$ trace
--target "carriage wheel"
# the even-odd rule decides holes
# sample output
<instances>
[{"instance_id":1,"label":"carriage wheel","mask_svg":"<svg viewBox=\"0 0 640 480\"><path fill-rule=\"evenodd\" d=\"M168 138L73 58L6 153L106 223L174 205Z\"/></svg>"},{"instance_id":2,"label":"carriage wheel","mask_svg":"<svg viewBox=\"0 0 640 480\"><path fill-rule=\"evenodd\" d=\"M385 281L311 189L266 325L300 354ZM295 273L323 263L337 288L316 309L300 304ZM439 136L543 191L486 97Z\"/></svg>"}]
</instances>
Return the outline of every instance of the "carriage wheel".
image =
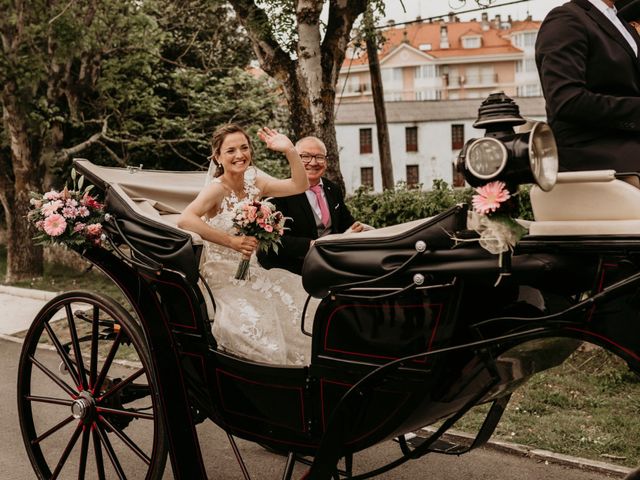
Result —
<instances>
[{"instance_id":1,"label":"carriage wheel","mask_svg":"<svg viewBox=\"0 0 640 480\"><path fill-rule=\"evenodd\" d=\"M162 477L167 457L167 440L160 409L160 402L147 345L140 327L126 310L111 298L88 292L67 292L53 299L39 312L25 338L19 365L18 380L18 408L23 439L33 467L39 479L74 478L156 479Z\"/></svg>"}]
</instances>

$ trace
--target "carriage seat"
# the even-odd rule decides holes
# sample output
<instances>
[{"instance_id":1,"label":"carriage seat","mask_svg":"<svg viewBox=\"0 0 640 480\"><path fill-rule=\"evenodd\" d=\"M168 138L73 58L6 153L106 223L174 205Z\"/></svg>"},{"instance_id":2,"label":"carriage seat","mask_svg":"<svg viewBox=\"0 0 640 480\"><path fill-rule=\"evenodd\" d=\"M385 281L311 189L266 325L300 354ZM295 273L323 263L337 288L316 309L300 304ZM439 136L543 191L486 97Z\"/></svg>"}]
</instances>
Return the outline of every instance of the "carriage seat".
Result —
<instances>
[{"instance_id":1,"label":"carriage seat","mask_svg":"<svg viewBox=\"0 0 640 480\"><path fill-rule=\"evenodd\" d=\"M453 237L457 232L466 229L467 206L458 205L436 216L355 234L351 233L327 235L317 240L305 258L302 274L304 289L316 297L323 297L331 286L375 278L392 271L416 253L416 242L423 241L428 252L442 250L450 252L455 243Z\"/></svg>"},{"instance_id":2,"label":"carriage seat","mask_svg":"<svg viewBox=\"0 0 640 480\"><path fill-rule=\"evenodd\" d=\"M529 234L541 236L635 235L640 235L640 189L624 181L617 179L615 170L600 170L597 171L563 172L558 174L558 182L550 192L544 192L535 185L531 191L531 203L535 220L529 224Z\"/></svg>"}]
</instances>

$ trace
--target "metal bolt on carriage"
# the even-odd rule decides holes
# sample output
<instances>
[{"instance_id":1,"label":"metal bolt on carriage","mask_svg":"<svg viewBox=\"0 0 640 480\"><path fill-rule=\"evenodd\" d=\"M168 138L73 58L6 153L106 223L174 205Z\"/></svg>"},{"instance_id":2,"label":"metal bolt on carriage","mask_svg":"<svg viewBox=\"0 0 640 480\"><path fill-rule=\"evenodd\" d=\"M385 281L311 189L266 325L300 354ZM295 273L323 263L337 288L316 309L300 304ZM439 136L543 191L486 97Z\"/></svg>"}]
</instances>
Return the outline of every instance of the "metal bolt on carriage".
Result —
<instances>
[{"instance_id":1,"label":"metal bolt on carriage","mask_svg":"<svg viewBox=\"0 0 640 480\"><path fill-rule=\"evenodd\" d=\"M471 186L501 179L512 188L525 183L535 183L530 194L535 218L513 252L495 256L478 244L477 233L467 227L468 205L458 205L436 216L355 235L331 235L317 241L305 260L302 283L309 294L321 300L312 322L300 328L313 339L311 364L300 367L260 364L220 351L212 334L210 304L215 306L215 296L199 278L202 239L175 227L176 217L204 185L204 173L150 171L103 167L78 159L74 167L101 191L109 214L105 227L110 248L91 248L77 252L107 275L123 293L118 301L100 292L76 291L58 295L39 312L26 336L20 360L18 384L19 417L26 450L38 478L162 478L169 454L175 479L207 478L195 426L209 419L226 432L245 478L251 478L234 440L241 437L285 454L282 478L292 479L295 463L307 463L305 479L370 478L428 453L461 454L488 441L514 391L534 374L562 363L585 340L620 356L637 373L640 369L640 191L611 171L557 173L557 149L549 127L541 122L524 132L513 128L525 123L512 99L496 92L483 102L475 126L487 130L484 137L468 141L457 162ZM477 404L491 404L473 443L456 445L441 440L444 433ZM354 455L392 437L398 439L398 459L365 473L353 473ZM404 434L435 423L439 425L424 441L409 444Z\"/></svg>"}]
</instances>

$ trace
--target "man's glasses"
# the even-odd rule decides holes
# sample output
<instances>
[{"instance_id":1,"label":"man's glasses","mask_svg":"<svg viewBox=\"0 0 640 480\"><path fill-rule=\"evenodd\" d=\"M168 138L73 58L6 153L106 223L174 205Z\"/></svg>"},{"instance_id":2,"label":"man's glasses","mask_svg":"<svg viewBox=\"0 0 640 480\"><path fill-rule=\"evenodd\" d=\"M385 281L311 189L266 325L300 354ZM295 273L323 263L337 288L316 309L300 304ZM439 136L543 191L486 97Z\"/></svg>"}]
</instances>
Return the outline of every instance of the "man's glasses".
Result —
<instances>
[{"instance_id":1,"label":"man's glasses","mask_svg":"<svg viewBox=\"0 0 640 480\"><path fill-rule=\"evenodd\" d=\"M323 165L327 162L328 157L322 154L314 155L304 153L300 155L303 164L309 164L312 160L316 159L315 160L318 165Z\"/></svg>"}]
</instances>

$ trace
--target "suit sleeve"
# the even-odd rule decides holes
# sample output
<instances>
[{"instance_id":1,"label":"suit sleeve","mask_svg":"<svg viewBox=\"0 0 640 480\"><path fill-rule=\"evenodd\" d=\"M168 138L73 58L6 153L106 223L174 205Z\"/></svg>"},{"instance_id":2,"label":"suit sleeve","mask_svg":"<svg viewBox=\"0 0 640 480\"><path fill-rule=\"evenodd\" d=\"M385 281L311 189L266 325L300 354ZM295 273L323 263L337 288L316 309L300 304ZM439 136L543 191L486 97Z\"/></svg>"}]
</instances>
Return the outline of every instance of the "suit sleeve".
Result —
<instances>
[{"instance_id":1,"label":"suit sleeve","mask_svg":"<svg viewBox=\"0 0 640 480\"><path fill-rule=\"evenodd\" d=\"M550 12L539 30L536 45L536 57L540 76L548 108L552 116L558 120L629 131L640 131L640 97L627 97L602 94L591 91L587 88L587 69L589 50L589 39L585 26L573 11L561 7Z\"/></svg>"},{"instance_id":2,"label":"suit sleeve","mask_svg":"<svg viewBox=\"0 0 640 480\"><path fill-rule=\"evenodd\" d=\"M296 227L290 218L285 224L286 229L281 239L281 243L277 253L270 249L267 253L261 252L258 255L259 261L264 268L282 268L291 263L291 259L295 259L301 262L308 252L312 238L296 234ZM291 216L292 209L288 202L296 201L296 197L286 197L282 198L274 198L272 201L278 210L286 216Z\"/></svg>"}]
</instances>

